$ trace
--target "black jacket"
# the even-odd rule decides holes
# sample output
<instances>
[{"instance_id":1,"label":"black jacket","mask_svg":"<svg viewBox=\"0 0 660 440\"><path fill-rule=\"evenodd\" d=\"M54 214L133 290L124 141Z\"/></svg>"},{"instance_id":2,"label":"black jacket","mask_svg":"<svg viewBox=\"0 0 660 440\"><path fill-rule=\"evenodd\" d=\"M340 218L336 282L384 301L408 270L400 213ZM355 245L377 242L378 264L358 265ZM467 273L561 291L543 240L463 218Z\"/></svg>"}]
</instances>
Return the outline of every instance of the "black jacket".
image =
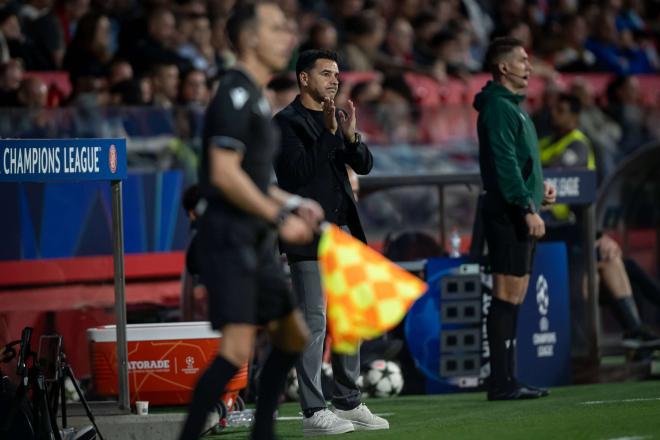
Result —
<instances>
[{"instance_id":1,"label":"black jacket","mask_svg":"<svg viewBox=\"0 0 660 440\"><path fill-rule=\"evenodd\" d=\"M359 219L356 203L352 193L345 165L349 165L357 174L368 175L373 165L373 158L366 144L351 145L344 141L340 128L334 136L325 126L320 125L302 104L299 95L292 103L277 114L274 119L281 132L280 151L274 164L279 186L286 191L316 200L325 211L326 220L335 223L345 193L350 201L347 211L347 224L353 236L364 242L366 237ZM317 259L318 237L310 245L298 246L280 243L280 250L287 255L290 261L312 260Z\"/></svg>"}]
</instances>

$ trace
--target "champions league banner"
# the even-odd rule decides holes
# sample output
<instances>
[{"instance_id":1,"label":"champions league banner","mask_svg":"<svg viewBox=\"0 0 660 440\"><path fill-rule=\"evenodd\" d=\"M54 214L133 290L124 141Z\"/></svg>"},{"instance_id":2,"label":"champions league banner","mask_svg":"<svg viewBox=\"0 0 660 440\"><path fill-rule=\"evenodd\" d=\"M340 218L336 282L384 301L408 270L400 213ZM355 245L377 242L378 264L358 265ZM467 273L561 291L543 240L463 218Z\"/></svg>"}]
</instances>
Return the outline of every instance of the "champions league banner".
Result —
<instances>
[{"instance_id":1,"label":"champions league banner","mask_svg":"<svg viewBox=\"0 0 660 440\"><path fill-rule=\"evenodd\" d=\"M62 140L40 139L2 139L0 143L0 182L5 181L21 182L78 181L123 180L127 177L126 156L126 139L70 139Z\"/></svg>"}]
</instances>

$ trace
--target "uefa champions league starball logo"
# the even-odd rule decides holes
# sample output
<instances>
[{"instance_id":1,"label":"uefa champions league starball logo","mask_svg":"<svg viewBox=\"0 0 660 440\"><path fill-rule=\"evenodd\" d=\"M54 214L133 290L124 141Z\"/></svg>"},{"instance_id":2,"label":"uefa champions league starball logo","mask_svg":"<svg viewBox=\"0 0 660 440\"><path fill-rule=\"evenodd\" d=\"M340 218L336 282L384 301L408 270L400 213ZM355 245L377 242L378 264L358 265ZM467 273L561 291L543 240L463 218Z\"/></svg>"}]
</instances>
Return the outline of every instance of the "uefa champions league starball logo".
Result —
<instances>
[{"instance_id":1,"label":"uefa champions league starball logo","mask_svg":"<svg viewBox=\"0 0 660 440\"><path fill-rule=\"evenodd\" d=\"M115 173L117 169L117 153L116 148L114 144L111 144L109 150L109 166L111 173Z\"/></svg>"},{"instance_id":2,"label":"uefa champions league starball logo","mask_svg":"<svg viewBox=\"0 0 660 440\"><path fill-rule=\"evenodd\" d=\"M536 287L536 299L539 313L543 316L547 315L548 311L549 303L548 284L546 278L542 275L540 275L537 280Z\"/></svg>"},{"instance_id":3,"label":"uefa champions league starball logo","mask_svg":"<svg viewBox=\"0 0 660 440\"><path fill-rule=\"evenodd\" d=\"M196 374L199 370L199 368L195 368L194 366L195 362L195 358L192 356L187 356L185 359L186 367L181 370L184 374Z\"/></svg>"},{"instance_id":4,"label":"uefa champions league starball logo","mask_svg":"<svg viewBox=\"0 0 660 440\"><path fill-rule=\"evenodd\" d=\"M548 284L546 278L542 275L540 275L537 280L536 287L536 298L538 310L541 317L539 321L539 327L540 331L544 332L549 329L549 321L546 315L548 314L549 302Z\"/></svg>"}]
</instances>

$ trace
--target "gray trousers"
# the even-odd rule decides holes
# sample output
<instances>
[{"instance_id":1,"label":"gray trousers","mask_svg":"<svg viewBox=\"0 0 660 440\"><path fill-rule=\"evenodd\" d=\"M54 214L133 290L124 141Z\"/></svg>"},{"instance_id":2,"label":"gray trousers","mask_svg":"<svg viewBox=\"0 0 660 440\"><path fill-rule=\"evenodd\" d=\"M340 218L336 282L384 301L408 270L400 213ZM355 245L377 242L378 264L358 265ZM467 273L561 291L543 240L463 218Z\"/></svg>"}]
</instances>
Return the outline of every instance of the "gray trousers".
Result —
<instances>
[{"instance_id":1,"label":"gray trousers","mask_svg":"<svg viewBox=\"0 0 660 440\"><path fill-rule=\"evenodd\" d=\"M311 334L311 338L296 366L302 410L313 408L326 408L326 403L322 392L321 377L322 361L326 331L326 308L321 286L319 266L317 261L303 261L290 264L293 287ZM332 365L334 381L332 402L335 407L341 410L348 410L357 407L360 403L360 391L356 384L360 371L359 352L355 355L344 355L332 354Z\"/></svg>"}]
</instances>

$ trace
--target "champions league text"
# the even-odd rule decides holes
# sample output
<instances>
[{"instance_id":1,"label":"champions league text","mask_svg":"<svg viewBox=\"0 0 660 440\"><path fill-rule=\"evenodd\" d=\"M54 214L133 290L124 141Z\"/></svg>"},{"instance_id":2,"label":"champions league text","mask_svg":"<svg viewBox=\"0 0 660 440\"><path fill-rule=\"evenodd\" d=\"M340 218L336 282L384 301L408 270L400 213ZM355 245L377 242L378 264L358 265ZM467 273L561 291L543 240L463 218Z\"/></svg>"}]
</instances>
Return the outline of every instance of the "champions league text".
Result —
<instances>
[{"instance_id":1,"label":"champions league text","mask_svg":"<svg viewBox=\"0 0 660 440\"><path fill-rule=\"evenodd\" d=\"M65 147L57 147L40 147L8 148L4 149L1 160L0 173L7 175L34 174L46 174L99 173L99 153L103 150L99 146Z\"/></svg>"}]
</instances>

